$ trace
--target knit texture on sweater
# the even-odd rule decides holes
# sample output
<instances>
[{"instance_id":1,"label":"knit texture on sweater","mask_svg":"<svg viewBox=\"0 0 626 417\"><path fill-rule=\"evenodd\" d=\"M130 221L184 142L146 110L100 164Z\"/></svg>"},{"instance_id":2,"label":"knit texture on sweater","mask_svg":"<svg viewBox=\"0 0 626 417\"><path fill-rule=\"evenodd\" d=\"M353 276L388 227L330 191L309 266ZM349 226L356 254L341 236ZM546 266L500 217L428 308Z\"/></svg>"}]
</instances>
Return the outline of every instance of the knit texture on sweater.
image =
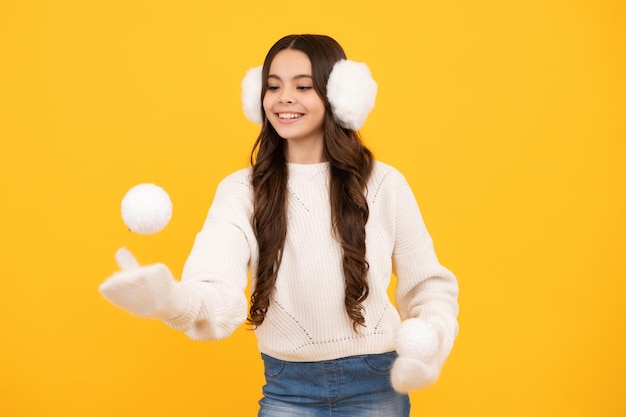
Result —
<instances>
[{"instance_id":1,"label":"knit texture on sweater","mask_svg":"<svg viewBox=\"0 0 626 417\"><path fill-rule=\"evenodd\" d=\"M411 189L403 176L394 167L376 161L366 192L370 215L366 228L367 260L370 266L368 277L370 294L363 304L366 326L355 331L344 307L344 280L342 270L342 250L332 233L329 197L329 164L325 163L307 165L289 164L288 234L274 293L264 323L255 330L260 351L276 358L292 361L319 361L354 355L382 353L394 350L394 334L402 320L418 316L433 325L440 337L443 358L447 357L457 332L458 288L455 276L439 263L430 237ZM248 302L245 293L250 269L253 286L258 258L258 249L251 223L252 211L252 189L249 179L251 168L232 173L220 183L202 230L198 233L181 278L190 295L189 311L198 312L166 323L170 326L185 331L190 338L200 340L225 338L244 322L247 316ZM398 277L394 306L386 293L393 273Z\"/></svg>"}]
</instances>

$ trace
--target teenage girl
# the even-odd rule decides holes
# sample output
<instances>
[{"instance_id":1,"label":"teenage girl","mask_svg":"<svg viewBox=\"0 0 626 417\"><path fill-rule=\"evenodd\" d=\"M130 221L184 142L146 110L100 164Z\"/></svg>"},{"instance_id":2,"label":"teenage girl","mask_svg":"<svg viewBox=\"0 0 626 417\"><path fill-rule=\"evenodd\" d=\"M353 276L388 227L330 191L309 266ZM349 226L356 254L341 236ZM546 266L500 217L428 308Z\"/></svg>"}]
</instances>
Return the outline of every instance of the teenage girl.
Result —
<instances>
[{"instance_id":1,"label":"teenage girl","mask_svg":"<svg viewBox=\"0 0 626 417\"><path fill-rule=\"evenodd\" d=\"M261 70L248 72L246 84L258 87L244 93L244 107L263 125L251 155L252 166L229 175L220 183L202 230L198 233L180 281L174 279L165 264L140 267L129 252L121 249L116 256L122 270L103 283L100 290L110 301L132 313L161 320L196 340L214 340L227 337L247 319L254 330L265 367L265 382L259 413L260 417L307 416L409 416L409 392L434 383L457 335L458 287L454 275L439 263L410 186L397 170L373 158L356 133L371 107L362 107L362 93L376 84L362 77L362 66L347 60L342 47L330 37L318 35L293 35L284 37L270 48ZM392 272L398 277L394 307L387 294ZM249 268L252 272L252 299L245 297Z\"/></svg>"}]
</instances>

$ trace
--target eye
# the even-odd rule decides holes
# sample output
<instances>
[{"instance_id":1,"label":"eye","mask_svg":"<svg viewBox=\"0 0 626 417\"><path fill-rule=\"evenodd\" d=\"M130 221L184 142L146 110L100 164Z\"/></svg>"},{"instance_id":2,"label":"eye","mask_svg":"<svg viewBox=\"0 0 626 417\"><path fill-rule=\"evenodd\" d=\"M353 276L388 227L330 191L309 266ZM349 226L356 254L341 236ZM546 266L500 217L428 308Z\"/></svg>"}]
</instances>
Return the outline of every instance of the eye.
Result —
<instances>
[{"instance_id":1,"label":"eye","mask_svg":"<svg viewBox=\"0 0 626 417\"><path fill-rule=\"evenodd\" d=\"M313 87L311 86L298 86L297 89L301 91L305 91L313 89Z\"/></svg>"},{"instance_id":2,"label":"eye","mask_svg":"<svg viewBox=\"0 0 626 417\"><path fill-rule=\"evenodd\" d=\"M267 90L270 91L275 91L279 89L280 88L276 85L268 85Z\"/></svg>"}]
</instances>

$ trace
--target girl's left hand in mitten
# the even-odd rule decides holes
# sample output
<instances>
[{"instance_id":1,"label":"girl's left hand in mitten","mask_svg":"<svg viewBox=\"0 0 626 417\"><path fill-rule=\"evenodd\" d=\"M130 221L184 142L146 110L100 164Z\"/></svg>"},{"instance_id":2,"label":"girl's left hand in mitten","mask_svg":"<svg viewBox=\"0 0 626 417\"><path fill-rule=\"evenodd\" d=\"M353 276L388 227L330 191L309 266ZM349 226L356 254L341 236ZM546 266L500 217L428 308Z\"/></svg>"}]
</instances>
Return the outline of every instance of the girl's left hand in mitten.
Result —
<instances>
[{"instance_id":1,"label":"girl's left hand in mitten","mask_svg":"<svg viewBox=\"0 0 626 417\"><path fill-rule=\"evenodd\" d=\"M441 343L439 335L433 326L425 320L418 318L412 318L402 322L396 333L396 350L399 356L394 363L391 372L391 380L393 388L398 392L405 393L424 388L434 383L438 378L441 366L437 358Z\"/></svg>"}]
</instances>

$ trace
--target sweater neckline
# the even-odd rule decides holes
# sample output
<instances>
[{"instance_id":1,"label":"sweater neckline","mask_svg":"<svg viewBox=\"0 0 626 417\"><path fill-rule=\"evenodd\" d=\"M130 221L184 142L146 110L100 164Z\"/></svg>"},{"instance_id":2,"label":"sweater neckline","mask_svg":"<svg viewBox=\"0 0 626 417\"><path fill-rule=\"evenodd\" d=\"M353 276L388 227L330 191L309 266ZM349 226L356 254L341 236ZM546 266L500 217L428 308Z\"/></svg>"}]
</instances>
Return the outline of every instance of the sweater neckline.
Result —
<instances>
[{"instance_id":1,"label":"sweater neckline","mask_svg":"<svg viewBox=\"0 0 626 417\"><path fill-rule=\"evenodd\" d=\"M330 166L330 162L326 161L318 163L308 164L287 163L288 168L289 172L289 179L297 181L305 180L309 180L319 176L325 178Z\"/></svg>"}]
</instances>

